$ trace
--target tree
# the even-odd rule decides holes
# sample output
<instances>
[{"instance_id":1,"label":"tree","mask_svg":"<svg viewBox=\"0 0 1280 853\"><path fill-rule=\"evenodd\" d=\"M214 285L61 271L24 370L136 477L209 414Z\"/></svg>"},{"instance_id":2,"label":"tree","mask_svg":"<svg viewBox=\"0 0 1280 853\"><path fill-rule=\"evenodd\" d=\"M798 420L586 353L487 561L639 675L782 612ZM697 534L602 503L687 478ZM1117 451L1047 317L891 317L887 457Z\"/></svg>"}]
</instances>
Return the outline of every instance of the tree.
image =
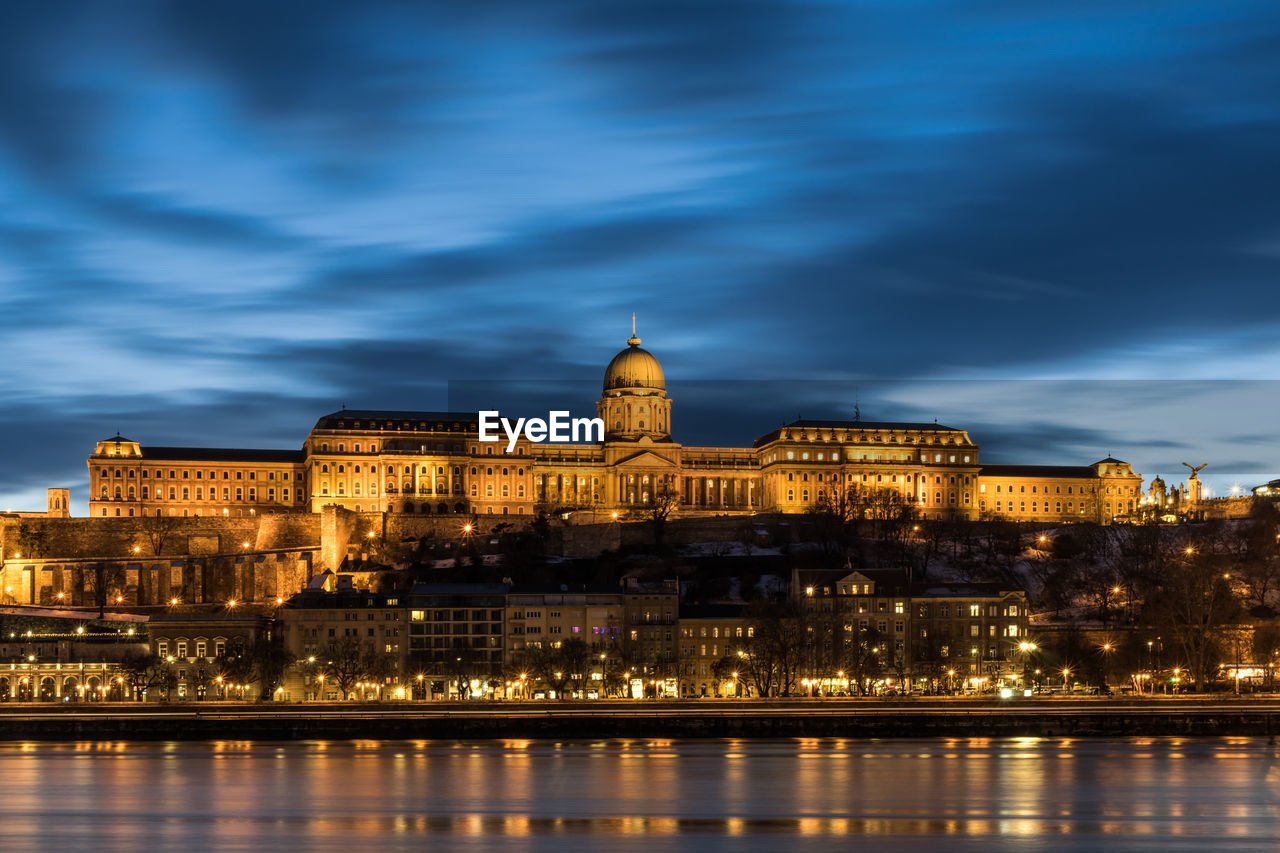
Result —
<instances>
[{"instance_id":1,"label":"tree","mask_svg":"<svg viewBox=\"0 0 1280 853\"><path fill-rule=\"evenodd\" d=\"M222 654L214 659L214 668L217 673L217 677L225 688L231 685L239 685L251 683L254 679L254 663L243 638L238 636L227 643Z\"/></svg>"},{"instance_id":2,"label":"tree","mask_svg":"<svg viewBox=\"0 0 1280 853\"><path fill-rule=\"evenodd\" d=\"M125 572L123 566L112 562L99 560L92 565L84 579L93 596L93 602L97 605L99 618L103 618L105 614L105 609L112 592L124 589Z\"/></svg>"},{"instance_id":3,"label":"tree","mask_svg":"<svg viewBox=\"0 0 1280 853\"><path fill-rule=\"evenodd\" d=\"M281 683L285 672L292 661L292 657L284 645L282 637L277 631L270 634L260 634L249 648L248 656L252 663L252 681L260 684L260 699L269 701L274 698L276 689Z\"/></svg>"},{"instance_id":4,"label":"tree","mask_svg":"<svg viewBox=\"0 0 1280 853\"><path fill-rule=\"evenodd\" d=\"M44 526L23 522L19 525L13 546L14 551L28 557L40 557L49 556L46 552L49 544L49 535Z\"/></svg>"},{"instance_id":5,"label":"tree","mask_svg":"<svg viewBox=\"0 0 1280 853\"><path fill-rule=\"evenodd\" d=\"M340 692L344 701L350 698L351 689L363 678L366 660L366 651L358 636L346 636L333 640L328 646L324 668L324 675Z\"/></svg>"},{"instance_id":6,"label":"tree","mask_svg":"<svg viewBox=\"0 0 1280 853\"><path fill-rule=\"evenodd\" d=\"M745 638L740 655L747 678L759 697L792 695L799 677L808 638L800 609L791 601L768 602L762 601L751 605L748 611L750 636Z\"/></svg>"},{"instance_id":7,"label":"tree","mask_svg":"<svg viewBox=\"0 0 1280 853\"><path fill-rule=\"evenodd\" d=\"M1239 603L1233 596L1229 581L1215 555L1201 552L1192 547L1181 559L1170 560L1162 583L1155 612L1161 626L1172 633L1180 645L1197 690L1202 690L1207 682L1210 652L1225 627L1233 622L1239 612Z\"/></svg>"},{"instance_id":8,"label":"tree","mask_svg":"<svg viewBox=\"0 0 1280 853\"><path fill-rule=\"evenodd\" d=\"M679 496L664 475L661 481L661 485L656 489L652 499L645 509L645 514L649 522L653 536L654 545L659 547L663 546L666 523L669 517L678 507L680 502Z\"/></svg>"},{"instance_id":9,"label":"tree","mask_svg":"<svg viewBox=\"0 0 1280 853\"><path fill-rule=\"evenodd\" d=\"M172 675L171 670L167 663L154 653L129 652L122 656L120 666L131 688L135 701L142 701L150 690L165 687Z\"/></svg>"},{"instance_id":10,"label":"tree","mask_svg":"<svg viewBox=\"0 0 1280 853\"><path fill-rule=\"evenodd\" d=\"M585 676L590 661L590 652L585 642L578 638L572 638L557 645L547 644L531 650L530 661L532 670L536 678L550 689L555 690L557 698L563 700Z\"/></svg>"},{"instance_id":11,"label":"tree","mask_svg":"<svg viewBox=\"0 0 1280 853\"><path fill-rule=\"evenodd\" d=\"M824 555L841 563L848 562L853 548L858 540L858 521L865 516L867 495L859 484L846 487L842 484L834 483L829 490L820 490L818 499L805 513L815 539L821 547Z\"/></svg>"},{"instance_id":12,"label":"tree","mask_svg":"<svg viewBox=\"0 0 1280 853\"><path fill-rule=\"evenodd\" d=\"M886 642L875 628L870 626L851 626L847 639L842 644L839 656L840 668L845 672L850 684L859 695L871 695L874 682L882 677L884 669L884 654Z\"/></svg>"},{"instance_id":13,"label":"tree","mask_svg":"<svg viewBox=\"0 0 1280 853\"><path fill-rule=\"evenodd\" d=\"M212 685L214 677L212 669L204 662L200 660L189 673L189 681L192 685L197 701L203 701L206 697L209 689Z\"/></svg>"},{"instance_id":14,"label":"tree","mask_svg":"<svg viewBox=\"0 0 1280 853\"><path fill-rule=\"evenodd\" d=\"M715 680L714 684L715 694L718 696L724 682L733 682L735 686L735 694L740 694L739 661L735 656L725 656L713 662L711 666L711 672Z\"/></svg>"},{"instance_id":15,"label":"tree","mask_svg":"<svg viewBox=\"0 0 1280 853\"><path fill-rule=\"evenodd\" d=\"M390 655L379 652L375 645L370 644L366 646L364 655L362 659L362 677L369 682L383 685L393 676L399 675L394 664L394 660Z\"/></svg>"},{"instance_id":16,"label":"tree","mask_svg":"<svg viewBox=\"0 0 1280 853\"><path fill-rule=\"evenodd\" d=\"M165 515L147 515L143 514L138 521L138 528L142 531L149 543L151 555L158 556L164 553L164 549L169 540L181 525L182 519L177 516Z\"/></svg>"}]
</instances>

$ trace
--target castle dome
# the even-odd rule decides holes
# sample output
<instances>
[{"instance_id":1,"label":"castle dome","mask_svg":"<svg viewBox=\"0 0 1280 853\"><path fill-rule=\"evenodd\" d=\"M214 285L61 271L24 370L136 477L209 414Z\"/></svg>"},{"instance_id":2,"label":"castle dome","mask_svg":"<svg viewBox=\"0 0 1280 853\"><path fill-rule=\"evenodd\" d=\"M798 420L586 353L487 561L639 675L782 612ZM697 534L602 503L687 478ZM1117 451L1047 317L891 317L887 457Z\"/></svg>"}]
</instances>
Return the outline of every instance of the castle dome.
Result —
<instances>
[{"instance_id":1,"label":"castle dome","mask_svg":"<svg viewBox=\"0 0 1280 853\"><path fill-rule=\"evenodd\" d=\"M627 340L628 348L621 351L610 361L605 372L603 386L604 392L620 389L642 388L665 391L665 378L661 367L655 356L639 346L641 339L635 334L634 319L632 337Z\"/></svg>"}]
</instances>

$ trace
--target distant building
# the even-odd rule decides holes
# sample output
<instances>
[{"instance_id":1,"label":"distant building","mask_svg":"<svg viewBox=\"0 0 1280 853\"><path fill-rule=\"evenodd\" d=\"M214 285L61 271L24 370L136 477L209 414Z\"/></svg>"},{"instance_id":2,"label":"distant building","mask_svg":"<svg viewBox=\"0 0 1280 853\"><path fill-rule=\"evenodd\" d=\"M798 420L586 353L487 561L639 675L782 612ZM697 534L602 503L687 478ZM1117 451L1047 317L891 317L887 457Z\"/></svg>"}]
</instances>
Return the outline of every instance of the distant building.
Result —
<instances>
[{"instance_id":1,"label":"distant building","mask_svg":"<svg viewBox=\"0 0 1280 853\"><path fill-rule=\"evenodd\" d=\"M679 668L680 696L685 697L693 696L734 697L744 695L745 681L734 675L736 668L726 671L722 662L728 659L732 662L736 655L754 635L754 629L746 614L746 605L724 604L681 606L679 614Z\"/></svg>"},{"instance_id":2,"label":"distant building","mask_svg":"<svg viewBox=\"0 0 1280 853\"><path fill-rule=\"evenodd\" d=\"M677 631L679 600L679 582L675 580L648 581L627 577L624 588L625 624L622 648L632 667L634 695L670 696L678 693L677 675L679 655Z\"/></svg>"},{"instance_id":3,"label":"distant building","mask_svg":"<svg viewBox=\"0 0 1280 853\"><path fill-rule=\"evenodd\" d=\"M1254 487L1252 490L1253 496L1267 498L1273 500L1280 500L1280 479L1272 480L1265 484Z\"/></svg>"},{"instance_id":4,"label":"distant building","mask_svg":"<svg viewBox=\"0 0 1280 853\"><path fill-rule=\"evenodd\" d=\"M244 660L242 683L249 682L248 654L258 640L271 638L274 625L270 614L260 607L243 606L233 607L179 606L151 615L147 623L152 652L163 662L168 664L173 680L174 698L197 700L227 698L251 698L245 689L235 687L220 670L221 661L231 654Z\"/></svg>"},{"instance_id":5,"label":"distant building","mask_svg":"<svg viewBox=\"0 0 1280 853\"><path fill-rule=\"evenodd\" d=\"M408 616L408 677L434 698L492 696L502 679L504 657L505 615L509 585L505 584L417 584L407 596Z\"/></svg>"},{"instance_id":6,"label":"distant building","mask_svg":"<svg viewBox=\"0 0 1280 853\"><path fill-rule=\"evenodd\" d=\"M1107 524L1117 516L1134 512L1141 500L1142 478L1128 464L1111 456L1087 466L981 465L979 484L979 510L981 514L1021 521L1054 522L1087 521Z\"/></svg>"},{"instance_id":7,"label":"distant building","mask_svg":"<svg viewBox=\"0 0 1280 853\"><path fill-rule=\"evenodd\" d=\"M844 636L827 638L828 647L839 649L842 643L868 644L878 653L884 678L902 689L937 687L992 689L1011 676L1021 676L1028 660L1021 645L1029 641L1029 615L1025 590L1003 584L958 582L930 583L912 582L904 569L840 571L794 571L790 591L806 610L833 615L833 626Z\"/></svg>"},{"instance_id":8,"label":"distant building","mask_svg":"<svg viewBox=\"0 0 1280 853\"><path fill-rule=\"evenodd\" d=\"M405 596L354 590L333 591L308 590L290 598L276 613L278 630L292 660L301 666L301 683L288 685L288 692L297 698L338 700L342 698L340 685L319 676L324 675L335 655L347 655L356 669L365 668L355 679L362 684L377 684L368 690L360 689L360 695L375 694L377 698L405 698L408 643L407 611Z\"/></svg>"},{"instance_id":9,"label":"distant building","mask_svg":"<svg viewBox=\"0 0 1280 853\"><path fill-rule=\"evenodd\" d=\"M521 653L546 647L554 647L568 639L575 638L583 640L595 654L605 653L616 648L622 637L624 618L624 598L622 590L615 586L568 584L512 585L507 596L506 613L508 663L514 666L521 662Z\"/></svg>"}]
</instances>

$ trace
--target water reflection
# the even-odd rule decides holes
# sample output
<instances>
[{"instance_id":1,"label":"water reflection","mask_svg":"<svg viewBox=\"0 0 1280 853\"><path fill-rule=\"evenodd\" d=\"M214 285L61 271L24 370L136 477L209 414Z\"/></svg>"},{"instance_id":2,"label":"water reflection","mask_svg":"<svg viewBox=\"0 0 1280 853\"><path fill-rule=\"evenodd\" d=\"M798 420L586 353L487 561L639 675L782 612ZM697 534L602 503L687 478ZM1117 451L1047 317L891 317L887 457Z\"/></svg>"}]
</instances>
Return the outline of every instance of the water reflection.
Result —
<instances>
[{"instance_id":1,"label":"water reflection","mask_svg":"<svg viewBox=\"0 0 1280 853\"><path fill-rule=\"evenodd\" d=\"M944 838L949 849L1024 849L1033 840L1046 849L1255 849L1280 836L1280 759L1265 741L1250 738L1097 740L949 739L900 741L814 740L432 741L133 743L1 744L0 849L88 849L417 849L432 839L482 844L485 849L588 850L633 839L674 851L722 847L736 850L827 849L835 839L881 839L907 850L933 848Z\"/></svg>"}]
</instances>

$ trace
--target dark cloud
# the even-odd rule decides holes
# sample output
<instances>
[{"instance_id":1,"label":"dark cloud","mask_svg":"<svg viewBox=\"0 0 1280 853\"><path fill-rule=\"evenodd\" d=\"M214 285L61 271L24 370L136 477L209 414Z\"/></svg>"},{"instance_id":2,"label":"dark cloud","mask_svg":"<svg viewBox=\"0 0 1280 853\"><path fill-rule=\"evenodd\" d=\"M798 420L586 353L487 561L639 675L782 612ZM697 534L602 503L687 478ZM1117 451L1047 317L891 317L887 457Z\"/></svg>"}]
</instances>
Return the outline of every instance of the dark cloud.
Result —
<instances>
[{"instance_id":1,"label":"dark cloud","mask_svg":"<svg viewBox=\"0 0 1280 853\"><path fill-rule=\"evenodd\" d=\"M200 244L221 244L248 251L266 251L299 248L305 241L282 232L262 218L209 210L191 209L152 194L122 193L88 199L88 206L93 213L115 226L134 229L151 237Z\"/></svg>"},{"instance_id":2,"label":"dark cloud","mask_svg":"<svg viewBox=\"0 0 1280 853\"><path fill-rule=\"evenodd\" d=\"M83 456L96 433L122 429L145 441L295 447L319 413L349 407L443 407L465 379L518 405L592 406L601 372L639 312L641 335L666 366L682 441L741 445L792 417L847 417L857 399L865 418L939 421L969 429L990 460L1086 463L1110 449L1149 472L1184 454L1274 469L1269 389L1149 383L1126 388L1031 385L972 391L869 381L897 377L1098 375L1268 375L1278 369L1279 151L1280 16L1272 4L1227 0L1153 8L1143 3L866 4L559 0L545 3L233 2L9 4L0 9L0 296L7 322L0 389L25 407L0 427L23 451L0 465L0 495L83 477Z\"/></svg>"}]
</instances>

